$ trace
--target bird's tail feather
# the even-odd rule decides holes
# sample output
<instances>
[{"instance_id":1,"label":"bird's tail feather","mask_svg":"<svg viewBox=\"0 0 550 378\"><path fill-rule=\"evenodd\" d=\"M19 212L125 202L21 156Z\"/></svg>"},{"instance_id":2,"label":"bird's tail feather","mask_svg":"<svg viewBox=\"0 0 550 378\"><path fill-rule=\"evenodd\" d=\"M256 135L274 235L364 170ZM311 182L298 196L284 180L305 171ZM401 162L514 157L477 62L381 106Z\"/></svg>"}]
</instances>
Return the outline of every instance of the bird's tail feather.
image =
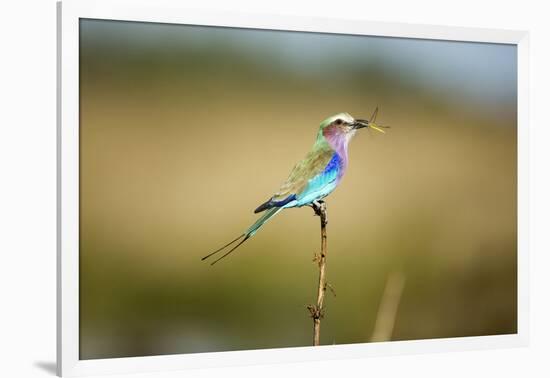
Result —
<instances>
[{"instance_id":1,"label":"bird's tail feather","mask_svg":"<svg viewBox=\"0 0 550 378\"><path fill-rule=\"evenodd\" d=\"M230 254L251 237L271 218L283 209L279 207L277 208L272 208L267 211L253 224L242 234L233 240L222 247L211 253L203 257L202 260L204 260L222 251L226 248L232 245L236 242L243 238L238 244L233 247L227 252L217 259L213 261L210 265L213 265Z\"/></svg>"},{"instance_id":2,"label":"bird's tail feather","mask_svg":"<svg viewBox=\"0 0 550 378\"><path fill-rule=\"evenodd\" d=\"M246 236L250 237L254 235L268 220L274 216L280 211L283 209L280 207L276 207L268 210L252 225L251 225L245 233Z\"/></svg>"}]
</instances>

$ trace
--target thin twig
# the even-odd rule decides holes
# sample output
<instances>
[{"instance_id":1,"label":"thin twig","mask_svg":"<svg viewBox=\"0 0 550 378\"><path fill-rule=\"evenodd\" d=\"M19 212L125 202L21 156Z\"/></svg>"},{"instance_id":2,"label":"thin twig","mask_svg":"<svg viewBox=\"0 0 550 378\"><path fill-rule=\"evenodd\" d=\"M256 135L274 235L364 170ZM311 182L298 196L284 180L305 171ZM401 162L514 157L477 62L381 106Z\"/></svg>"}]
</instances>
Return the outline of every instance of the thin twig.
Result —
<instances>
[{"instance_id":1,"label":"thin twig","mask_svg":"<svg viewBox=\"0 0 550 378\"><path fill-rule=\"evenodd\" d=\"M388 275L385 287L379 308L371 341L376 342L387 341L391 340L395 323L397 313L402 294L405 284L405 277L403 273L399 272L394 272Z\"/></svg>"},{"instance_id":2,"label":"thin twig","mask_svg":"<svg viewBox=\"0 0 550 378\"><path fill-rule=\"evenodd\" d=\"M327 220L326 204L322 202L312 204L316 215L320 217L321 233L321 251L317 260L319 268L319 276L317 296L317 301L315 305L307 306L313 319L313 345L316 346L320 345L320 330L321 320L324 314L324 310L323 306L325 294L327 288L326 275L326 265L327 243L327 234L326 230Z\"/></svg>"}]
</instances>

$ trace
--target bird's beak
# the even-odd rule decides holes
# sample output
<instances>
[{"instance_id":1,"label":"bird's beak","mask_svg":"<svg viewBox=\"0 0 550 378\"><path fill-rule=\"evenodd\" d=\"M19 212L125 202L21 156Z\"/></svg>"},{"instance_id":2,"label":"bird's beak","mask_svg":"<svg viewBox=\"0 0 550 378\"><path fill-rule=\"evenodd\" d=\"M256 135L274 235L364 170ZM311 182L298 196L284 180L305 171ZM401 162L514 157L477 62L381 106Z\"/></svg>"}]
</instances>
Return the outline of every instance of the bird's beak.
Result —
<instances>
[{"instance_id":1,"label":"bird's beak","mask_svg":"<svg viewBox=\"0 0 550 378\"><path fill-rule=\"evenodd\" d=\"M354 129L358 129L368 127L369 125L369 121L360 119L356 119L352 125Z\"/></svg>"},{"instance_id":2,"label":"bird's beak","mask_svg":"<svg viewBox=\"0 0 550 378\"><path fill-rule=\"evenodd\" d=\"M382 133L385 133L385 131L378 127L372 122L367 121L369 120L356 119L354 123L353 124L354 129L367 128L371 128Z\"/></svg>"}]
</instances>

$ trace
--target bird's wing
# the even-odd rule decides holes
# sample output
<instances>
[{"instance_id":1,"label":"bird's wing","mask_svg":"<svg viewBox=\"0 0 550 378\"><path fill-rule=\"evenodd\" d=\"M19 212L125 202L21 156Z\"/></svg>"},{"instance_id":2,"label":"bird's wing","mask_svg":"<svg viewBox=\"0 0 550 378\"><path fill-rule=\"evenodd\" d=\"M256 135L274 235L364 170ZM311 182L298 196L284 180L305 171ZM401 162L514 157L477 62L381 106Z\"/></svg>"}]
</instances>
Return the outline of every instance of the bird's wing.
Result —
<instances>
[{"instance_id":1,"label":"bird's wing","mask_svg":"<svg viewBox=\"0 0 550 378\"><path fill-rule=\"evenodd\" d=\"M330 148L319 148L311 151L307 154L305 158L294 167L289 176L277 193L275 193L271 200L273 202L279 202L284 201L293 195L296 196L300 194L307 188L310 181L323 172L331 160L335 152Z\"/></svg>"}]
</instances>

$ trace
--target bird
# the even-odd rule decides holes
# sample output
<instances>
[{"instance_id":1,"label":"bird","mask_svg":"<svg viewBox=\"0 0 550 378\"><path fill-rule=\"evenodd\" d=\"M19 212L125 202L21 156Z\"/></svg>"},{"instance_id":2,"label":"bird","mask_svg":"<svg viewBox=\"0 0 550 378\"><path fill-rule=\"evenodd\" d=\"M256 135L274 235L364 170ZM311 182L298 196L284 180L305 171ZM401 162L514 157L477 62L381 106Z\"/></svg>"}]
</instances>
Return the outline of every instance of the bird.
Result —
<instances>
[{"instance_id":1,"label":"bird","mask_svg":"<svg viewBox=\"0 0 550 378\"><path fill-rule=\"evenodd\" d=\"M320 124L314 145L302 161L296 164L286 180L275 194L255 209L254 213L265 212L253 224L235 239L202 258L203 261L223 251L237 242L230 250L211 263L212 266L229 255L258 232L268 221L284 209L307 206L318 209L324 198L334 191L341 181L348 166L348 145L359 129L368 128L384 133L382 129L388 127L375 124L378 111L378 106L369 120L356 119L347 113L338 113L323 120Z\"/></svg>"}]
</instances>

